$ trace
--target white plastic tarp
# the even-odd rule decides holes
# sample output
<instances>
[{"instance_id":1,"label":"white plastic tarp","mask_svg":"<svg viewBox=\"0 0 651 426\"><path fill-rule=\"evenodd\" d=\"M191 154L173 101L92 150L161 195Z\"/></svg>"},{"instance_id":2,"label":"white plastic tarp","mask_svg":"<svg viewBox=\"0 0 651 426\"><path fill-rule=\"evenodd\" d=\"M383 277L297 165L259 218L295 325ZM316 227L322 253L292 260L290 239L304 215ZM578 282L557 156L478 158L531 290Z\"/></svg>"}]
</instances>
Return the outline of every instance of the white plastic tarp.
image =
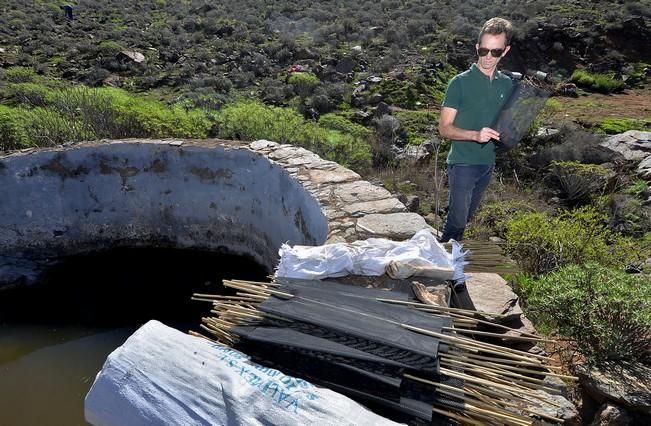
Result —
<instances>
[{"instance_id":1,"label":"white plastic tarp","mask_svg":"<svg viewBox=\"0 0 651 426\"><path fill-rule=\"evenodd\" d=\"M120 347L110 354L85 399L85 418L94 426L187 425L240 425L244 426L271 425L285 426L304 425L369 425L398 425L396 423L377 415L350 399L331 390L315 386L304 380L286 375L279 371L252 362L248 356L231 348L197 337L193 337L155 321L150 321L137 331Z\"/></svg>"},{"instance_id":2,"label":"white plastic tarp","mask_svg":"<svg viewBox=\"0 0 651 426\"><path fill-rule=\"evenodd\" d=\"M405 278L412 275L421 275L430 276L427 271L435 271L443 272L447 279L463 279L464 254L461 245L453 243L452 253L448 253L441 243L439 243L429 230L424 229L417 232L410 240L399 242L378 238L372 238L351 243L340 243L317 246L290 246L284 243L279 251L280 260L276 273L277 277L305 279L320 279L350 275L380 276L391 266L393 271L392 278Z\"/></svg>"}]
</instances>

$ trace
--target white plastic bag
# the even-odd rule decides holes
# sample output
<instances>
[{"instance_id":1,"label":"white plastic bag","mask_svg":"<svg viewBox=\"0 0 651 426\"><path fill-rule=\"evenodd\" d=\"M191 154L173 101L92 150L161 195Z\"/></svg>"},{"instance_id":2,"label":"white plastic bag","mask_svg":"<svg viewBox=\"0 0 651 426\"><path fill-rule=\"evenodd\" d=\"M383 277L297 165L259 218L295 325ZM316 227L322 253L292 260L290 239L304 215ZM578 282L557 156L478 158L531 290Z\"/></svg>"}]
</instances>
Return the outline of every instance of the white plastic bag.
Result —
<instances>
[{"instance_id":1,"label":"white plastic bag","mask_svg":"<svg viewBox=\"0 0 651 426\"><path fill-rule=\"evenodd\" d=\"M394 278L405 278L412 275L430 276L445 279L463 279L464 254L459 244L454 243L452 254L448 253L428 229L424 229L417 232L410 240L399 242L378 238L372 238L351 243L341 243L318 246L295 246L283 245L279 252L280 260L276 273L277 277L305 279L322 279L330 277L339 277L351 274L357 275L378 276L384 274L390 264Z\"/></svg>"},{"instance_id":2,"label":"white plastic bag","mask_svg":"<svg viewBox=\"0 0 651 426\"><path fill-rule=\"evenodd\" d=\"M200 338L191 336L154 321L149 321L128 339L122 346L111 353L85 399L85 418L93 426L186 425L238 425L247 426L268 425L283 426L304 425L349 426L395 425L398 424L377 415L350 399L331 390L315 386L304 380L286 375L279 371L252 362L248 356L231 348Z\"/></svg>"}]
</instances>

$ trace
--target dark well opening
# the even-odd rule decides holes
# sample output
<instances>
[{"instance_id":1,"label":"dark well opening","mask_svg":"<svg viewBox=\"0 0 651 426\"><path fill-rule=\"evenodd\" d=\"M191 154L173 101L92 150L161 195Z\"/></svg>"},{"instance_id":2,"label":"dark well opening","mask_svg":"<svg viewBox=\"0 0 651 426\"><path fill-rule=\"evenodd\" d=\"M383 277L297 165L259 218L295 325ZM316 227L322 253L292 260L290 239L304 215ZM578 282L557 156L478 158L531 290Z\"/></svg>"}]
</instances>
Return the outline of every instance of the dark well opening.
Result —
<instances>
[{"instance_id":1,"label":"dark well opening","mask_svg":"<svg viewBox=\"0 0 651 426\"><path fill-rule=\"evenodd\" d=\"M225 294L222 280L232 278L263 281L269 272L249 258L231 254L225 251L220 253L188 250L153 248L124 248L109 251L73 256L64 259L48 271L40 284L3 292L0 301L0 322L51 323L100 327L118 327L141 324L151 319L156 319L174 327L200 323L200 317L209 311L209 305L189 300L194 292Z\"/></svg>"},{"instance_id":2,"label":"dark well opening","mask_svg":"<svg viewBox=\"0 0 651 426\"><path fill-rule=\"evenodd\" d=\"M193 292L232 294L231 289L223 289L222 280L232 278L263 281L270 271L248 258L230 253L156 248L124 248L65 258L49 270L39 284L0 291L0 425L18 426L39 424L84 425L83 400L109 353L119 346L141 325L153 318L184 331L190 329L199 330L200 318L209 313L210 303L189 300Z\"/></svg>"}]
</instances>

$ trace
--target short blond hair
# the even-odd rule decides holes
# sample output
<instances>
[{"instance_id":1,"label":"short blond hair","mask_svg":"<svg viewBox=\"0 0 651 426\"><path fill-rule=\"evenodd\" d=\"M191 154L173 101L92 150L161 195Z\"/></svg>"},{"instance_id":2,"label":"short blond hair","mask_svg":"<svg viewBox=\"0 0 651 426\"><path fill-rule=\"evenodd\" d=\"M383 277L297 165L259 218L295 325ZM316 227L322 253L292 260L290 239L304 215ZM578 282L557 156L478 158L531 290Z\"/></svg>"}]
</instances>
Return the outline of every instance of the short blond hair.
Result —
<instances>
[{"instance_id":1,"label":"short blond hair","mask_svg":"<svg viewBox=\"0 0 651 426\"><path fill-rule=\"evenodd\" d=\"M511 40L513 33L513 27L510 21L503 18L498 17L494 17L485 22L480 30L477 42L479 44L481 43L481 39L484 34L489 34L494 35L505 34L506 38L506 46L510 45Z\"/></svg>"}]
</instances>

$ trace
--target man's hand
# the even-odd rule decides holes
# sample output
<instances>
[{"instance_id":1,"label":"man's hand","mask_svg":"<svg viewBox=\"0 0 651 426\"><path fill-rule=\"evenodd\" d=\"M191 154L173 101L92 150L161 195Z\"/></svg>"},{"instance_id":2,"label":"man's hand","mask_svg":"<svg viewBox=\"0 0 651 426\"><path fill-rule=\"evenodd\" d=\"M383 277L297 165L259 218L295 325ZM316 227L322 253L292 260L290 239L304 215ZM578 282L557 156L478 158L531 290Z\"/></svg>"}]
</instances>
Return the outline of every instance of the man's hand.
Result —
<instances>
[{"instance_id":1,"label":"man's hand","mask_svg":"<svg viewBox=\"0 0 651 426\"><path fill-rule=\"evenodd\" d=\"M491 139L500 140L500 133L490 128L485 127L480 130L476 132L476 136L474 140L480 143L488 143Z\"/></svg>"}]
</instances>

